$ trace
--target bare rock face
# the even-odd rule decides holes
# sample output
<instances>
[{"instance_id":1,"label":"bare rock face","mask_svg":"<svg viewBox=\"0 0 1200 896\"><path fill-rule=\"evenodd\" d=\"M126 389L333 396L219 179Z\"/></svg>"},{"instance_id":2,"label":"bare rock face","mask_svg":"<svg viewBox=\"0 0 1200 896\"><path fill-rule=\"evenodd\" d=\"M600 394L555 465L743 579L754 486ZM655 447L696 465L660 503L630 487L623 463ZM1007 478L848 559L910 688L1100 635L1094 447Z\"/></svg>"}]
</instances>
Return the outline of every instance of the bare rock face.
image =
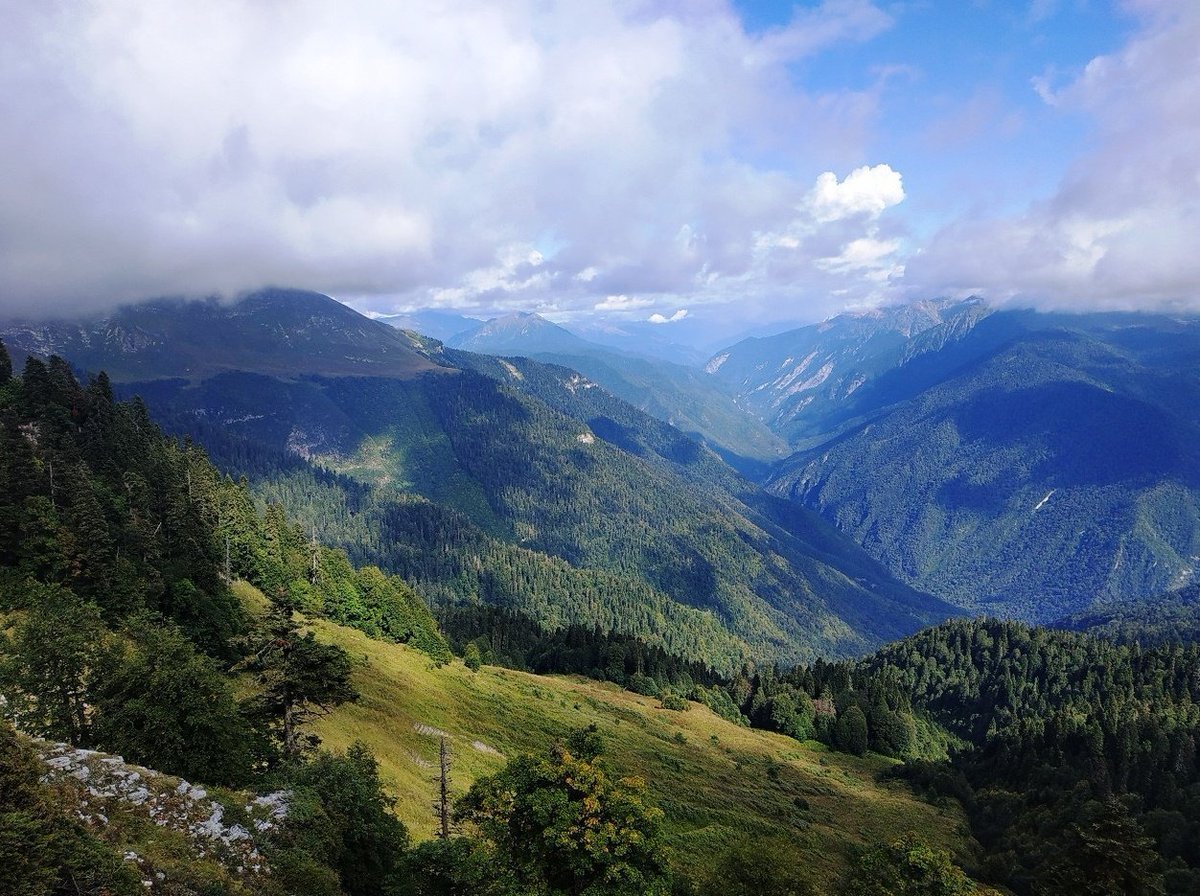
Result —
<instances>
[{"instance_id":1,"label":"bare rock face","mask_svg":"<svg viewBox=\"0 0 1200 896\"><path fill-rule=\"evenodd\" d=\"M77 818L101 838L113 843L116 829L137 829L129 820L143 819L178 835L196 857L218 862L233 876L244 879L268 876L269 866L259 847L287 816L291 792L281 791L260 795L225 790L215 793L176 777L126 763L122 757L35 739L33 744L48 766L42 781L77 799ZM155 861L127 843L119 842L127 862L137 865L149 893L167 883L170 875L157 867ZM113 824L120 818L125 824Z\"/></svg>"}]
</instances>

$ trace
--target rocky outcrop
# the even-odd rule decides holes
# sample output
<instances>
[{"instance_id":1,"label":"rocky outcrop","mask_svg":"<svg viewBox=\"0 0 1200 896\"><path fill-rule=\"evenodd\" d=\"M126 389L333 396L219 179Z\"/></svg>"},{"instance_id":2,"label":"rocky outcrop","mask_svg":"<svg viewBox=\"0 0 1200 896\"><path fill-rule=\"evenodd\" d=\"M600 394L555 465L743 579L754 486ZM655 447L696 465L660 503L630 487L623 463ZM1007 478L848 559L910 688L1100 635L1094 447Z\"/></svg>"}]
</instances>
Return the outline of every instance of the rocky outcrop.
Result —
<instances>
[{"instance_id":1,"label":"rocky outcrop","mask_svg":"<svg viewBox=\"0 0 1200 896\"><path fill-rule=\"evenodd\" d=\"M175 777L124 762L122 757L35 739L32 743L48 766L42 781L75 798L77 818L100 837L123 850L126 861L137 866L148 892L153 892L169 879L169 872L157 867L154 859L138 851L136 842L115 840L112 828L136 829L137 825L113 825L114 820L141 816L159 827L180 835L197 858L219 863L234 877L246 880L270 873L261 845L287 816L290 794L285 790L258 796L224 789L217 793Z\"/></svg>"}]
</instances>

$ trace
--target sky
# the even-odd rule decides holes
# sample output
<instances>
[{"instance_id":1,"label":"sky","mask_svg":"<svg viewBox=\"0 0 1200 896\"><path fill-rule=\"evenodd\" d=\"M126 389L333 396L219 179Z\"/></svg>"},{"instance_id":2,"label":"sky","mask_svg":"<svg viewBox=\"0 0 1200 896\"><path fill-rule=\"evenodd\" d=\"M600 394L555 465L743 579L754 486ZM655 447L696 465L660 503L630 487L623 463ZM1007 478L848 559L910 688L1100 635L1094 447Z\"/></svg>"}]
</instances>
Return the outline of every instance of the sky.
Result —
<instances>
[{"instance_id":1,"label":"sky","mask_svg":"<svg viewBox=\"0 0 1200 896\"><path fill-rule=\"evenodd\" d=\"M831 0L799 3L715 0L344 0L0 2L0 312L25 316L97 313L118 303L166 295L226 295L270 285L319 289L363 311L385 313L432 307L484 318L508 310L537 311L563 323L637 321L722 329L819 320L837 312L913 300L977 294L994 301L1063 309L1200 310L1200 3L1189 0Z\"/></svg>"}]
</instances>

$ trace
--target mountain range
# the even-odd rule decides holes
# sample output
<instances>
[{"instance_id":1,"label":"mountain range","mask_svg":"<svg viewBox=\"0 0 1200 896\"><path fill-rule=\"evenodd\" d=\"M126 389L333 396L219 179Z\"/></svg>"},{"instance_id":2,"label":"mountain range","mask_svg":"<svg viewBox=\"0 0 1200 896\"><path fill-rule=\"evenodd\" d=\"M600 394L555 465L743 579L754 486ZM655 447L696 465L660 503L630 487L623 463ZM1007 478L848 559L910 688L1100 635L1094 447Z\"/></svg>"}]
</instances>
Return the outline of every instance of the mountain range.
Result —
<instances>
[{"instance_id":1,"label":"mountain range","mask_svg":"<svg viewBox=\"0 0 1200 896\"><path fill-rule=\"evenodd\" d=\"M526 612L544 624L585 623L645 637L679 654L730 670L752 656L792 660L828 653L856 653L953 614L954 608L904 585L814 514L769 496L686 435L610 395L576 371L533 362L496 362L372 321L324 296L271 290L233 304L164 302L126 308L99 322L4 327L3 338L14 353L61 354L86 371L107 370L121 394L139 394L166 426L195 435L228 470L251 474L259 491L355 558L405 576L432 598L451 604L484 601ZM203 337L192 343L186 334L202 327Z\"/></svg>"},{"instance_id":2,"label":"mountain range","mask_svg":"<svg viewBox=\"0 0 1200 896\"><path fill-rule=\"evenodd\" d=\"M731 465L750 476L760 476L787 453L785 442L754 414L747 413L727 387L699 369L634 350L589 341L536 314L516 313L487 321L448 340L447 345L459 349L499 356L522 356L576 370L617 397L684 432L716 451Z\"/></svg>"},{"instance_id":3,"label":"mountain range","mask_svg":"<svg viewBox=\"0 0 1200 896\"><path fill-rule=\"evenodd\" d=\"M817 510L907 582L966 608L1042 622L1080 610L1092 602L1130 599L1185 585L1197 575L1200 560L1200 320L1141 314L1057 314L993 309L978 301L923 304L833 319L823 324L733 346L710 360L708 368L736 389L740 400L759 410L797 450L770 473L767 488Z\"/></svg>"},{"instance_id":4,"label":"mountain range","mask_svg":"<svg viewBox=\"0 0 1200 896\"><path fill-rule=\"evenodd\" d=\"M424 313L374 322L318 294L273 290L228 303L164 301L128 307L100 321L3 325L0 335L16 352L59 353L86 371L105 368L126 393L138 392L170 426L197 434L220 457L258 476L259 488L340 529L347 549L372 539L356 502L382 518L406 495L405 513L439 516L430 532L456 525L488 550L529 551L569 567L637 582L647 600L693 612L691 651L723 639L723 663L754 645L780 657L859 650L955 607L1033 621L1052 621L1100 604L1137 599L1194 582L1200 562L1200 321L1150 314L1055 314L992 307L979 300L925 302L840 316L772 336L747 339L716 353L700 368L593 341L537 315L520 313L485 321ZM514 600L511 590L461 584L462 569L439 572L434 592L449 600ZM593 618L577 582L574 610L539 608L546 620ZM442 341L397 327L422 322L459 331ZM391 565L414 578L432 543ZM309 483L286 498L283 469ZM323 468L343 475L334 487L318 478ZM847 537L838 541L818 515Z\"/></svg>"}]
</instances>

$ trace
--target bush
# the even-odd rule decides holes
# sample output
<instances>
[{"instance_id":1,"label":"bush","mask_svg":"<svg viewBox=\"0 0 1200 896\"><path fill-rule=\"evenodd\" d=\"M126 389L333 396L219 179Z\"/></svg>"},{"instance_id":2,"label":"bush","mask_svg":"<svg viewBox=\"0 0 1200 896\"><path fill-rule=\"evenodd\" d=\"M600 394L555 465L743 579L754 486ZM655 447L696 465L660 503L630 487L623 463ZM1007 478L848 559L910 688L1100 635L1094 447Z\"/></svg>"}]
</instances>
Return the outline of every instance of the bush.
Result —
<instances>
[{"instance_id":1,"label":"bush","mask_svg":"<svg viewBox=\"0 0 1200 896\"><path fill-rule=\"evenodd\" d=\"M671 692L663 693L661 700L661 708L673 711L687 711L690 707L688 700Z\"/></svg>"},{"instance_id":2,"label":"bush","mask_svg":"<svg viewBox=\"0 0 1200 896\"><path fill-rule=\"evenodd\" d=\"M635 674L629 678L626 689L645 696L657 697L661 695L662 689L658 682L653 678L639 674Z\"/></svg>"},{"instance_id":3,"label":"bush","mask_svg":"<svg viewBox=\"0 0 1200 896\"><path fill-rule=\"evenodd\" d=\"M967 896L975 892L975 887L968 877L955 865L946 851L930 847L911 832L891 844L879 846L863 854L841 883L837 893L843 896Z\"/></svg>"},{"instance_id":4,"label":"bush","mask_svg":"<svg viewBox=\"0 0 1200 896\"><path fill-rule=\"evenodd\" d=\"M481 669L482 663L482 656L478 645L474 642L469 642L466 647L463 656L465 666L473 672L477 672Z\"/></svg>"},{"instance_id":5,"label":"bush","mask_svg":"<svg viewBox=\"0 0 1200 896\"><path fill-rule=\"evenodd\" d=\"M355 744L343 755L320 751L312 762L299 768L293 776L294 794L293 809L283 830L277 837L278 846L285 851L290 869L304 869L310 860L332 867L346 896L375 896L395 890L401 883L404 853L408 844L408 830L391 812L393 802L383 792L375 758L363 744Z\"/></svg>"},{"instance_id":6,"label":"bush","mask_svg":"<svg viewBox=\"0 0 1200 896\"><path fill-rule=\"evenodd\" d=\"M865 755L869 746L868 730L866 717L862 710L856 704L849 707L839 715L834 731L834 745L838 750L860 756Z\"/></svg>"}]
</instances>

